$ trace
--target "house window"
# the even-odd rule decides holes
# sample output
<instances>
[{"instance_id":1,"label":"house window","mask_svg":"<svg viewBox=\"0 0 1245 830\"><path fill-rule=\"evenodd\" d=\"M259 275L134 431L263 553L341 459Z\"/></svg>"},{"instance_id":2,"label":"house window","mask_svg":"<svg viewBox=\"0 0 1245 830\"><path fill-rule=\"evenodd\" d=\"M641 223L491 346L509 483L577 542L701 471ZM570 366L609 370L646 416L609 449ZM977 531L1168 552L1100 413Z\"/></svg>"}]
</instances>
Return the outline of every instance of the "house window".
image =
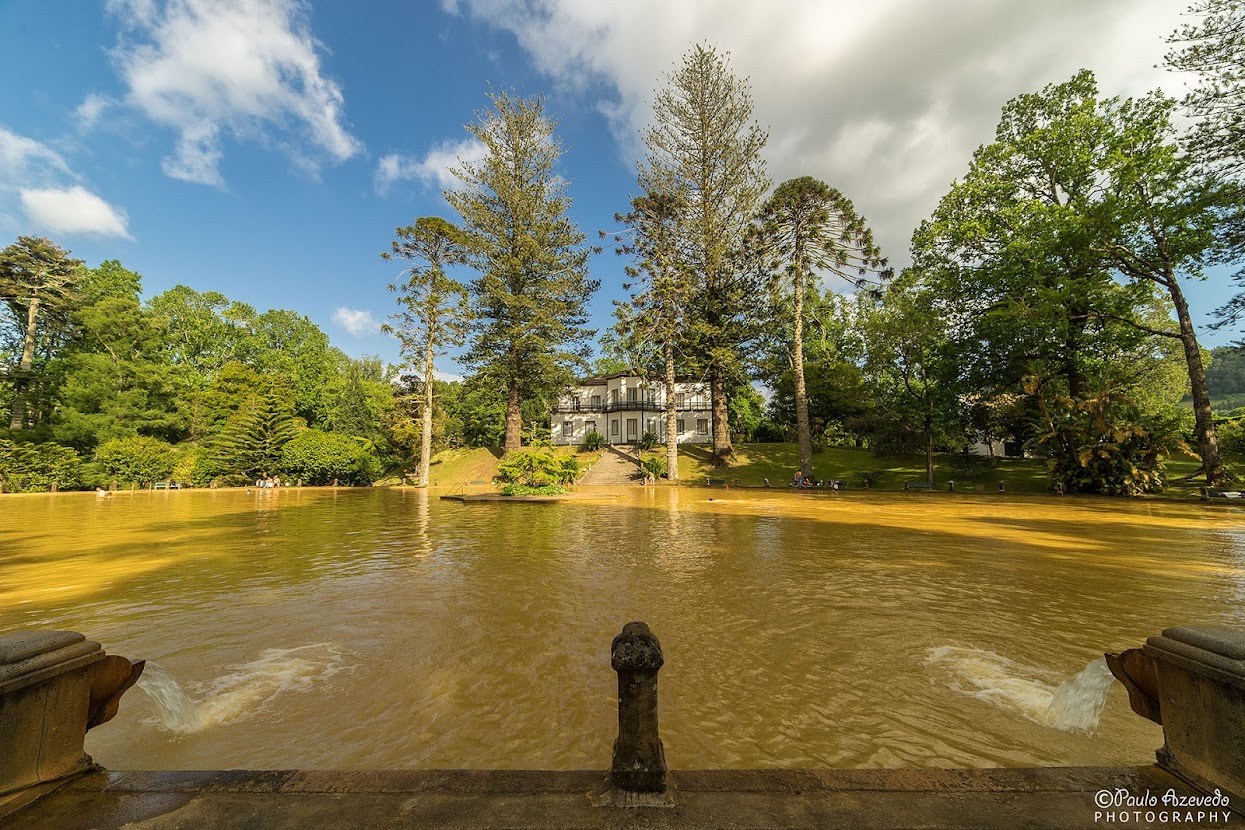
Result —
<instances>
[{"instance_id":1,"label":"house window","mask_svg":"<svg viewBox=\"0 0 1245 830\"><path fill-rule=\"evenodd\" d=\"M686 431L686 426L685 419L677 419L677 432L681 433Z\"/></svg>"},{"instance_id":2,"label":"house window","mask_svg":"<svg viewBox=\"0 0 1245 830\"><path fill-rule=\"evenodd\" d=\"M650 403L655 403L656 399L656 390L651 388L646 388L644 391L644 398L645 402Z\"/></svg>"},{"instance_id":3,"label":"house window","mask_svg":"<svg viewBox=\"0 0 1245 830\"><path fill-rule=\"evenodd\" d=\"M708 419L697 419L696 423L697 427L697 433L701 435L707 435L709 431L709 423Z\"/></svg>"},{"instance_id":4,"label":"house window","mask_svg":"<svg viewBox=\"0 0 1245 830\"><path fill-rule=\"evenodd\" d=\"M572 400L572 406L575 411L579 411L581 407L581 402L579 397L575 396Z\"/></svg>"},{"instance_id":5,"label":"house window","mask_svg":"<svg viewBox=\"0 0 1245 830\"><path fill-rule=\"evenodd\" d=\"M685 393L676 393L675 399L676 403L676 408L683 408L685 405Z\"/></svg>"},{"instance_id":6,"label":"house window","mask_svg":"<svg viewBox=\"0 0 1245 830\"><path fill-rule=\"evenodd\" d=\"M634 441L638 439L638 419L627 419L627 440Z\"/></svg>"},{"instance_id":7,"label":"house window","mask_svg":"<svg viewBox=\"0 0 1245 830\"><path fill-rule=\"evenodd\" d=\"M646 432L656 434L657 430L656 425L656 419L650 418L646 421Z\"/></svg>"},{"instance_id":8,"label":"house window","mask_svg":"<svg viewBox=\"0 0 1245 830\"><path fill-rule=\"evenodd\" d=\"M585 421L585 430L586 434L591 434L597 432L596 423L595 421Z\"/></svg>"},{"instance_id":9,"label":"house window","mask_svg":"<svg viewBox=\"0 0 1245 830\"><path fill-rule=\"evenodd\" d=\"M612 404L617 404L619 401L619 389L610 390L610 399Z\"/></svg>"},{"instance_id":10,"label":"house window","mask_svg":"<svg viewBox=\"0 0 1245 830\"><path fill-rule=\"evenodd\" d=\"M629 388L627 391L627 399L628 403L635 403L637 400L637 390L634 388Z\"/></svg>"},{"instance_id":11,"label":"house window","mask_svg":"<svg viewBox=\"0 0 1245 830\"><path fill-rule=\"evenodd\" d=\"M600 395L591 395L591 403L592 407L597 408L601 408L602 399Z\"/></svg>"},{"instance_id":12,"label":"house window","mask_svg":"<svg viewBox=\"0 0 1245 830\"><path fill-rule=\"evenodd\" d=\"M564 421L562 425L562 433L564 438L569 438L573 436L573 423L570 421Z\"/></svg>"},{"instance_id":13,"label":"house window","mask_svg":"<svg viewBox=\"0 0 1245 830\"><path fill-rule=\"evenodd\" d=\"M614 437L619 435L619 420L615 419L611 421L611 433Z\"/></svg>"}]
</instances>

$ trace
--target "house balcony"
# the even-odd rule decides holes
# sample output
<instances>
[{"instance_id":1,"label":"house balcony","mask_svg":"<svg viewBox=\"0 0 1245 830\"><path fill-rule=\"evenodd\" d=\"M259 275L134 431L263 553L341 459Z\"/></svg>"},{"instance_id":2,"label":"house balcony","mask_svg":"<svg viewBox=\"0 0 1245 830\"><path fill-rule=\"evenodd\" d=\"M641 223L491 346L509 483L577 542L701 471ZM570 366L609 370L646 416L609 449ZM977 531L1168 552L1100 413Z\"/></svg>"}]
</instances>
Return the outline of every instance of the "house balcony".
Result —
<instances>
[{"instance_id":1,"label":"house balcony","mask_svg":"<svg viewBox=\"0 0 1245 830\"><path fill-rule=\"evenodd\" d=\"M577 405L564 403L553 404L552 411L556 414L593 413L601 413L606 411L605 405L599 404L582 404Z\"/></svg>"},{"instance_id":2,"label":"house balcony","mask_svg":"<svg viewBox=\"0 0 1245 830\"><path fill-rule=\"evenodd\" d=\"M630 411L640 411L665 412L663 405L653 401L618 401L607 403L605 410L607 412Z\"/></svg>"}]
</instances>

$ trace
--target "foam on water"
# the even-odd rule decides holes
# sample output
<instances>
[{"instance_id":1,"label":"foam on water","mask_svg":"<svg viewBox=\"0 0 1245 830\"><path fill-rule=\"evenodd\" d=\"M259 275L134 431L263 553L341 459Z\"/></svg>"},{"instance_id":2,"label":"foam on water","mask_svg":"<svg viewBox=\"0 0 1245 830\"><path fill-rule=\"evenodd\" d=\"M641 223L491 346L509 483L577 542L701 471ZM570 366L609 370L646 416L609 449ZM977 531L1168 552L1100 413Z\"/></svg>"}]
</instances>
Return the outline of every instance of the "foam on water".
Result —
<instances>
[{"instance_id":1,"label":"foam on water","mask_svg":"<svg viewBox=\"0 0 1245 830\"><path fill-rule=\"evenodd\" d=\"M345 655L340 648L329 642L284 649L265 649L256 660L236 666L227 674L195 687L197 699L188 695L171 675L161 667L149 661L137 685L151 698L159 726L183 734L196 732L208 727L241 721L257 713L281 693L288 691L304 691L341 670Z\"/></svg>"},{"instance_id":2,"label":"foam on water","mask_svg":"<svg viewBox=\"0 0 1245 830\"><path fill-rule=\"evenodd\" d=\"M1092 661L1074 677L1055 686L1038 678L1045 672L983 649L943 646L927 652L926 665L939 667L951 675L950 685L952 689L1002 708L1015 712L1032 721L1065 731L1092 734L1096 728L1113 678L1103 657Z\"/></svg>"}]
</instances>

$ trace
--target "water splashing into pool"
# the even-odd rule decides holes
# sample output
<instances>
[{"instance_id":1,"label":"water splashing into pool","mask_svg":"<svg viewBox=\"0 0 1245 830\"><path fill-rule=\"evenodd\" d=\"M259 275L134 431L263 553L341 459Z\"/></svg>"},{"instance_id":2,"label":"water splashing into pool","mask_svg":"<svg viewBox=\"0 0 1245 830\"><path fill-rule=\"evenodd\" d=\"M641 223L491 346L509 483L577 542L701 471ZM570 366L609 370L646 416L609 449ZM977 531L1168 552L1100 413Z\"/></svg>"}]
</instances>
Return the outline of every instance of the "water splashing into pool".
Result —
<instances>
[{"instance_id":1,"label":"water splashing into pool","mask_svg":"<svg viewBox=\"0 0 1245 830\"><path fill-rule=\"evenodd\" d=\"M340 671L344 653L334 644L321 643L287 649L265 649L257 660L233 667L232 671L202 686L203 696L197 700L192 698L171 674L157 664L148 661L144 672L137 684L151 699L159 726L180 734L197 732L207 727L244 720L262 709L271 700L286 691L305 691Z\"/></svg>"},{"instance_id":2,"label":"water splashing into pool","mask_svg":"<svg viewBox=\"0 0 1245 830\"><path fill-rule=\"evenodd\" d=\"M160 724L168 730L179 733L197 732L204 725L196 704L185 692L175 678L159 665L149 660L137 682L137 687L146 693L152 704Z\"/></svg>"},{"instance_id":3,"label":"water splashing into pool","mask_svg":"<svg viewBox=\"0 0 1245 830\"><path fill-rule=\"evenodd\" d=\"M949 672L953 689L1001 708L1015 712L1032 721L1064 731L1091 735L1097 727L1113 677L1103 657L1093 660L1075 676L1055 686L1036 678L1042 671L986 650L955 647L930 649L926 663L933 667L940 667Z\"/></svg>"},{"instance_id":4,"label":"water splashing into pool","mask_svg":"<svg viewBox=\"0 0 1245 830\"><path fill-rule=\"evenodd\" d=\"M1079 674L1058 686L1043 716L1046 723L1059 729L1092 733L1096 728L1106 700L1107 692L1114 679L1103 657L1091 662Z\"/></svg>"}]
</instances>

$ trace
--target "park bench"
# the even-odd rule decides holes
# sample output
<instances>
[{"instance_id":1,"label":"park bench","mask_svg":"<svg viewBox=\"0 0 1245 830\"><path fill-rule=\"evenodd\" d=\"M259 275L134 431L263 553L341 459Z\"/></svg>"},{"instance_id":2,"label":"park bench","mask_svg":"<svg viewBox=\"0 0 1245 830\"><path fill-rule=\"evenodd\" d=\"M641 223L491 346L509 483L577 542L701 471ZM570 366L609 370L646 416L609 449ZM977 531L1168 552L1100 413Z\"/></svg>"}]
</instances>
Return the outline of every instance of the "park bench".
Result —
<instances>
[{"instance_id":1,"label":"park bench","mask_svg":"<svg viewBox=\"0 0 1245 830\"><path fill-rule=\"evenodd\" d=\"M728 483L726 479L710 478L705 479L706 486L712 487L716 486L729 487Z\"/></svg>"},{"instance_id":2,"label":"park bench","mask_svg":"<svg viewBox=\"0 0 1245 830\"><path fill-rule=\"evenodd\" d=\"M932 486L926 481L912 481L904 483L904 491L919 490L932 490Z\"/></svg>"},{"instance_id":3,"label":"park bench","mask_svg":"<svg viewBox=\"0 0 1245 830\"><path fill-rule=\"evenodd\" d=\"M157 490L174 489L180 489L180 485L177 481L157 481L153 483L153 489Z\"/></svg>"}]
</instances>

